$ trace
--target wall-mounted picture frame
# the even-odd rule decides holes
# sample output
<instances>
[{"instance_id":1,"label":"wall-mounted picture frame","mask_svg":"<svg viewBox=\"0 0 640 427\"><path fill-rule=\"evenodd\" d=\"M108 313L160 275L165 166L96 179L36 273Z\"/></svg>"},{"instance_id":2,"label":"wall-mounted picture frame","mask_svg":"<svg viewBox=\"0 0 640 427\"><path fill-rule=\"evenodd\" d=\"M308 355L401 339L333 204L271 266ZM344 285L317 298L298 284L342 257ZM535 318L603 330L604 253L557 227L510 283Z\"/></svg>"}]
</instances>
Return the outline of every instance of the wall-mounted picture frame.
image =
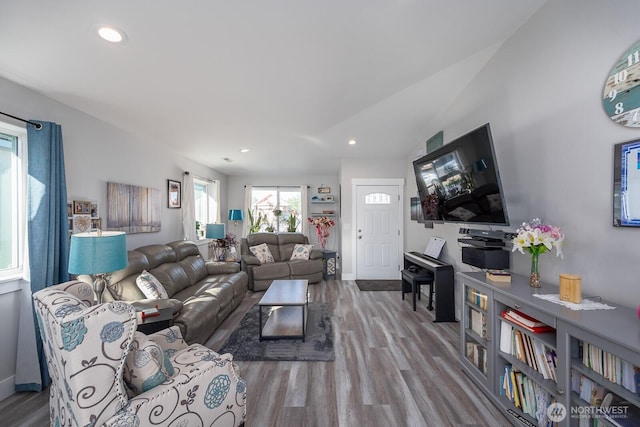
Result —
<instances>
[{"instance_id":1,"label":"wall-mounted picture frame","mask_svg":"<svg viewBox=\"0 0 640 427\"><path fill-rule=\"evenodd\" d=\"M181 208L181 182L173 180L168 179L168 208Z\"/></svg>"},{"instance_id":2,"label":"wall-mounted picture frame","mask_svg":"<svg viewBox=\"0 0 640 427\"><path fill-rule=\"evenodd\" d=\"M73 214L73 202L67 202L67 216L70 220L72 218Z\"/></svg>"},{"instance_id":3,"label":"wall-mounted picture frame","mask_svg":"<svg viewBox=\"0 0 640 427\"><path fill-rule=\"evenodd\" d=\"M91 212L91 202L89 201L78 201L74 200L73 203L73 214L76 215L89 215Z\"/></svg>"},{"instance_id":4,"label":"wall-mounted picture frame","mask_svg":"<svg viewBox=\"0 0 640 427\"><path fill-rule=\"evenodd\" d=\"M331 191L330 187L325 187L321 185L318 189L318 193L325 194L330 193Z\"/></svg>"},{"instance_id":5,"label":"wall-mounted picture frame","mask_svg":"<svg viewBox=\"0 0 640 427\"><path fill-rule=\"evenodd\" d=\"M333 195L328 195L325 197L325 201L330 202L334 202L335 200Z\"/></svg>"},{"instance_id":6,"label":"wall-mounted picture frame","mask_svg":"<svg viewBox=\"0 0 640 427\"><path fill-rule=\"evenodd\" d=\"M98 218L100 217L99 212L99 204L97 203L91 203L91 210L90 212L91 218Z\"/></svg>"}]
</instances>

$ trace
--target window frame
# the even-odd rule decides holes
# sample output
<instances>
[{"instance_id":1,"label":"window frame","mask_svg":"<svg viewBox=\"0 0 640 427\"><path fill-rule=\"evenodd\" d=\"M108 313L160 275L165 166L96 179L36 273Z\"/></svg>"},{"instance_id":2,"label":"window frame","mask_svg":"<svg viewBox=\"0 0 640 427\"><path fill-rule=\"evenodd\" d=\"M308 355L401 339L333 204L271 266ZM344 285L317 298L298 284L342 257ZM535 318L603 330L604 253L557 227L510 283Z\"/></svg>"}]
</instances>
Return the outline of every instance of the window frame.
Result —
<instances>
[{"instance_id":1,"label":"window frame","mask_svg":"<svg viewBox=\"0 0 640 427\"><path fill-rule=\"evenodd\" d=\"M218 180L211 180L194 176L194 194L198 194L197 186L205 186L206 190L207 204L206 208L207 212L205 221L198 217L199 215L198 208L197 210L194 205L195 220L200 222L202 225L200 230L203 236L207 224L219 222L220 211L219 207L220 203L220 184Z\"/></svg>"},{"instance_id":2,"label":"window frame","mask_svg":"<svg viewBox=\"0 0 640 427\"><path fill-rule=\"evenodd\" d=\"M259 209L261 211L267 214L269 220L268 224L273 225L274 227L273 231L263 230L261 226L261 231L274 232L278 233L287 232L287 222L291 212L284 212L281 208L281 192L298 193L300 204L299 211L297 212L299 219L296 232L303 232L304 223L302 218L303 204L307 202L303 199L304 195L302 190L302 186L298 185L284 185L270 186L251 186L251 204L249 208L252 212L257 212L257 205L254 201L254 191L273 191L276 197L275 206L269 203L267 208ZM276 216L273 211L277 208L280 209L284 215Z\"/></svg>"},{"instance_id":3,"label":"window frame","mask_svg":"<svg viewBox=\"0 0 640 427\"><path fill-rule=\"evenodd\" d=\"M16 138L16 150L11 162L12 187L11 202L13 212L12 221L12 239L11 244L13 247L11 253L14 260L14 266L8 268L0 269L0 283L7 282L23 278L26 259L25 253L26 247L26 201L27 161L26 155L27 133L25 128L13 125L0 121L0 133L8 135Z\"/></svg>"}]
</instances>

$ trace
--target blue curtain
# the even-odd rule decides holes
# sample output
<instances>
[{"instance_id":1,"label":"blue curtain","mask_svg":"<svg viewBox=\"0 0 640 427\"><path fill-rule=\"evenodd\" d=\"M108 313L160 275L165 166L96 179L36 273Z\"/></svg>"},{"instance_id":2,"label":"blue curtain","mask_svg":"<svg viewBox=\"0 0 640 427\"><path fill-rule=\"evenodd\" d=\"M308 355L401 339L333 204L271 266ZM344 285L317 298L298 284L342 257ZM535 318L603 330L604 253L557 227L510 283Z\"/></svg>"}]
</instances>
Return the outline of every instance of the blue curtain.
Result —
<instances>
[{"instance_id":1,"label":"blue curtain","mask_svg":"<svg viewBox=\"0 0 640 427\"><path fill-rule=\"evenodd\" d=\"M23 303L21 313L16 374L16 391L41 391L50 381L39 332L35 323L31 294L46 287L69 280L68 267L69 242L68 233L66 181L61 126L54 123L37 121L43 126L39 130L32 124L27 125L28 168L27 197L28 250L29 264L30 289L23 289Z\"/></svg>"}]
</instances>

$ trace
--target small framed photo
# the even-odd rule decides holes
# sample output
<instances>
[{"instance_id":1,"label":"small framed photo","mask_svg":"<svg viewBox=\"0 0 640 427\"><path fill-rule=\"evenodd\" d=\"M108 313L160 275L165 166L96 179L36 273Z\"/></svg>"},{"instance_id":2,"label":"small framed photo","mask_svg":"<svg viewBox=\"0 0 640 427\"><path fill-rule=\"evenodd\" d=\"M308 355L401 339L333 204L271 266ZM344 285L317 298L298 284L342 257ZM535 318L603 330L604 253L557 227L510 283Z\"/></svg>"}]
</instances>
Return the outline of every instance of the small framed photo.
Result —
<instances>
[{"instance_id":1,"label":"small framed photo","mask_svg":"<svg viewBox=\"0 0 640 427\"><path fill-rule=\"evenodd\" d=\"M89 215L91 212L91 202L89 201L73 201L73 214L76 215Z\"/></svg>"},{"instance_id":2,"label":"small framed photo","mask_svg":"<svg viewBox=\"0 0 640 427\"><path fill-rule=\"evenodd\" d=\"M334 196L332 195L328 195L325 197L325 201L331 202L335 201Z\"/></svg>"},{"instance_id":3,"label":"small framed photo","mask_svg":"<svg viewBox=\"0 0 640 427\"><path fill-rule=\"evenodd\" d=\"M320 186L318 189L318 193L323 194L327 194L331 192L330 187L328 187Z\"/></svg>"},{"instance_id":4,"label":"small framed photo","mask_svg":"<svg viewBox=\"0 0 640 427\"><path fill-rule=\"evenodd\" d=\"M168 179L168 208L181 208L181 182Z\"/></svg>"},{"instance_id":5,"label":"small framed photo","mask_svg":"<svg viewBox=\"0 0 640 427\"><path fill-rule=\"evenodd\" d=\"M91 206L91 210L90 215L91 213L91 218L99 218L99 205L96 203L92 203Z\"/></svg>"},{"instance_id":6,"label":"small framed photo","mask_svg":"<svg viewBox=\"0 0 640 427\"><path fill-rule=\"evenodd\" d=\"M101 222L101 218L92 218L91 221L91 230L94 231L100 230L102 229Z\"/></svg>"}]
</instances>

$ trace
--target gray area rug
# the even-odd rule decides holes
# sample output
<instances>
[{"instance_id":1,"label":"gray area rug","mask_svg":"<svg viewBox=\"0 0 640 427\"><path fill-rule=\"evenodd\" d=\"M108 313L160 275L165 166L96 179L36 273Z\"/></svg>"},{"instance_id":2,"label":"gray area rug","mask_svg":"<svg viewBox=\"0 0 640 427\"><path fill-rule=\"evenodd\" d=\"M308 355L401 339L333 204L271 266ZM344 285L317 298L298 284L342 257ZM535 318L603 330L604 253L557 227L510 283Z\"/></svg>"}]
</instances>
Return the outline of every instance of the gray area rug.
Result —
<instances>
[{"instance_id":1,"label":"gray area rug","mask_svg":"<svg viewBox=\"0 0 640 427\"><path fill-rule=\"evenodd\" d=\"M356 284L361 291L400 291L402 288L402 280L356 280Z\"/></svg>"},{"instance_id":2,"label":"gray area rug","mask_svg":"<svg viewBox=\"0 0 640 427\"><path fill-rule=\"evenodd\" d=\"M300 339L259 340L258 325L259 321L258 306L256 305L248 311L222 347L217 352L221 354L232 353L234 360L241 361L334 361L335 357L333 335L329 310L327 304L308 303L308 311L306 337L304 342ZM263 321L268 310L265 308L263 314Z\"/></svg>"}]
</instances>

